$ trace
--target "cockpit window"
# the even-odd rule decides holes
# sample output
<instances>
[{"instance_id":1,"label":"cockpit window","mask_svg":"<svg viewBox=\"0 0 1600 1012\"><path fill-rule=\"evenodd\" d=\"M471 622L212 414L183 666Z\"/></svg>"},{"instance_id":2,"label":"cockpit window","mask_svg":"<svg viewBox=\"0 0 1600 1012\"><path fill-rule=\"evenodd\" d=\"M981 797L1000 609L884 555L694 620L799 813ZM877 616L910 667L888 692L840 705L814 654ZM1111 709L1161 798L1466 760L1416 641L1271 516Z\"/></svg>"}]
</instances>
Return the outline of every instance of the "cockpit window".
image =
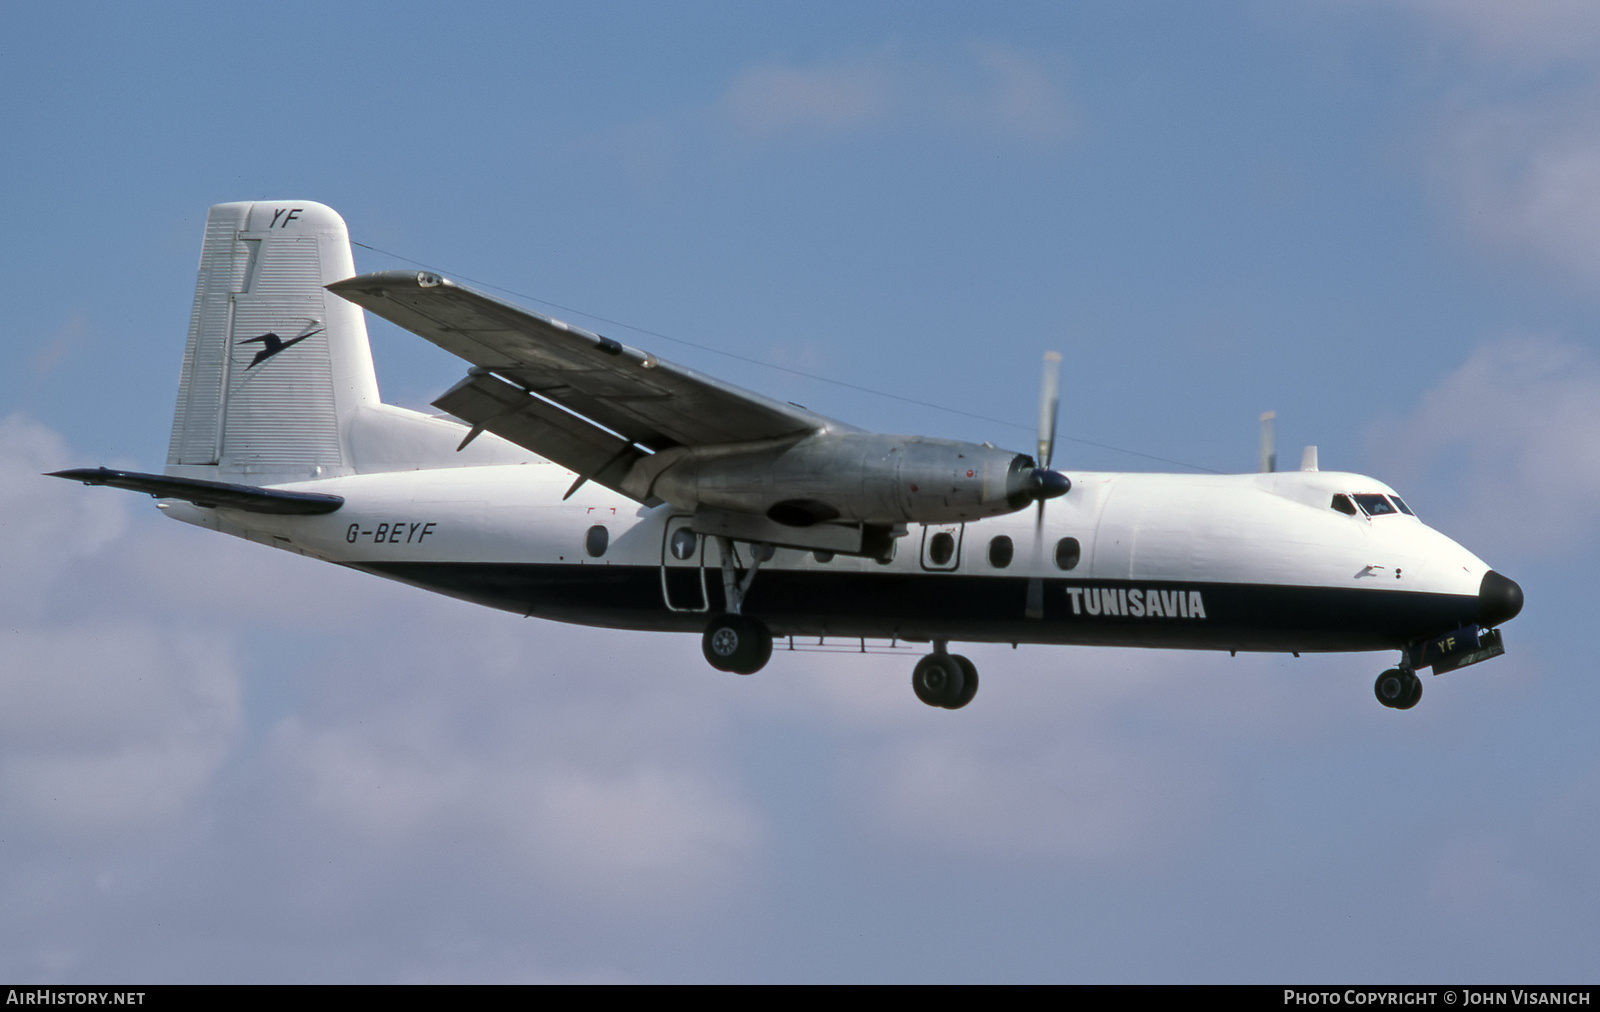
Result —
<instances>
[{"instance_id":1,"label":"cockpit window","mask_svg":"<svg viewBox=\"0 0 1600 1012\"><path fill-rule=\"evenodd\" d=\"M1399 496L1391 496L1389 497L1396 507L1403 513L1410 516L1416 516L1413 512L1404 502Z\"/></svg>"},{"instance_id":2,"label":"cockpit window","mask_svg":"<svg viewBox=\"0 0 1600 1012\"><path fill-rule=\"evenodd\" d=\"M1332 497L1331 508L1342 513L1352 516L1357 515L1357 508L1347 495L1341 494L1336 494Z\"/></svg>"},{"instance_id":3,"label":"cockpit window","mask_svg":"<svg viewBox=\"0 0 1600 1012\"><path fill-rule=\"evenodd\" d=\"M1392 514L1397 512L1395 508L1386 497L1380 494L1358 494L1353 497L1362 510L1370 517L1375 517L1388 514Z\"/></svg>"}]
</instances>

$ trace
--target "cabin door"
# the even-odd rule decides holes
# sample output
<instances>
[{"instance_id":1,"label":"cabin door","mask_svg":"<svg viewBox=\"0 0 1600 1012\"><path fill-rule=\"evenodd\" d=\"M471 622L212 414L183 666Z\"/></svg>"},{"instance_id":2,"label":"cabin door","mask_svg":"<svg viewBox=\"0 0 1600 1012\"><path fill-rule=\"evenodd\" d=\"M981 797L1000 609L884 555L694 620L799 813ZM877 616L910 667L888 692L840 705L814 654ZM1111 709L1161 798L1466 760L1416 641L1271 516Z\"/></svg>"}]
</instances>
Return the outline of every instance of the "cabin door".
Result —
<instances>
[{"instance_id":1,"label":"cabin door","mask_svg":"<svg viewBox=\"0 0 1600 1012\"><path fill-rule=\"evenodd\" d=\"M674 516L669 518L665 526L661 557L661 572L664 600L668 610L684 612L703 612L708 610L705 565L705 538L690 529L690 516Z\"/></svg>"}]
</instances>

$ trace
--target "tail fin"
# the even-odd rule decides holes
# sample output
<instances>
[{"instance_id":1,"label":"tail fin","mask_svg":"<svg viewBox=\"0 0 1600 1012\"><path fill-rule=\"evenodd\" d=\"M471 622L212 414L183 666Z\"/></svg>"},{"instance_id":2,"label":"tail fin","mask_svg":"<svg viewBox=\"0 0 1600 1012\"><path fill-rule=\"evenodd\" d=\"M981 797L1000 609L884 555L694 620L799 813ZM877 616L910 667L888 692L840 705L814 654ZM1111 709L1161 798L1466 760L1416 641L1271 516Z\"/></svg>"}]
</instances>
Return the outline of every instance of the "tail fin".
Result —
<instances>
[{"instance_id":1,"label":"tail fin","mask_svg":"<svg viewBox=\"0 0 1600 1012\"><path fill-rule=\"evenodd\" d=\"M359 409L380 402L362 310L322 287L355 274L346 224L332 208L306 201L220 203L209 210L166 470L171 475L205 479L248 477L253 485L352 473L356 469L348 432Z\"/></svg>"}]
</instances>

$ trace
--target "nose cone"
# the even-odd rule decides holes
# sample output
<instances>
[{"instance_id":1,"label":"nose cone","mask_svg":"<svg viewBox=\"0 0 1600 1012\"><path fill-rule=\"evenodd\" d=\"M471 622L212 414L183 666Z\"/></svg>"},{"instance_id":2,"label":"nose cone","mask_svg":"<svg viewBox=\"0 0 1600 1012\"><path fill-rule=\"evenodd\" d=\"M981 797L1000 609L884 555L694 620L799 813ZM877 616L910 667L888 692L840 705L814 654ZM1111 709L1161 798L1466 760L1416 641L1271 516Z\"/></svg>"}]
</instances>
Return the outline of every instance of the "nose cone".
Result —
<instances>
[{"instance_id":1,"label":"nose cone","mask_svg":"<svg viewBox=\"0 0 1600 1012\"><path fill-rule=\"evenodd\" d=\"M1486 628L1494 627L1517 616L1522 609L1524 602L1523 591L1517 583L1491 570L1486 572L1480 584L1478 621L1480 625Z\"/></svg>"}]
</instances>

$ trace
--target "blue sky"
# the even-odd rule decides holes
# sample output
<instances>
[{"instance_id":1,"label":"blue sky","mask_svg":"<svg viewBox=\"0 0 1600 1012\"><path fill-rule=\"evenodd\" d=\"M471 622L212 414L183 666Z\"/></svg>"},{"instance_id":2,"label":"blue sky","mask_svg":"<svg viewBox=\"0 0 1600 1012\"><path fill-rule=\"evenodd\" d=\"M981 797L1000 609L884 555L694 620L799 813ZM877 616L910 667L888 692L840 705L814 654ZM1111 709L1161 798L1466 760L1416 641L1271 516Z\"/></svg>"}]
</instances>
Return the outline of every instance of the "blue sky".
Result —
<instances>
[{"instance_id":1,"label":"blue sky","mask_svg":"<svg viewBox=\"0 0 1600 1012\"><path fill-rule=\"evenodd\" d=\"M337 5L13 8L0 47L0 177L7 197L0 263L10 289L0 386L0 975L27 980L1257 980L1593 981L1599 944L1600 769L1588 651L1600 470L1600 127L1595 124L1600 18L1587 3L1375 2L1355 4L723 5ZM574 311L562 315L716 375L870 428L1030 445L1040 352L1064 353L1061 465L1149 470L1147 454L1221 471L1253 467L1258 413L1277 409L1281 460L1316 442L1324 467L1369 472L1528 591L1505 658L1433 680L1415 711L1384 711L1370 692L1389 655L1290 658L1056 648L972 649L985 689L961 714L932 714L909 694L907 658L783 655L750 680L710 672L693 638L613 633L518 620L166 522L146 500L34 477L42 470L99 463L161 469L205 211L217 201L295 197L335 206L360 243ZM459 377L461 365L416 337L372 324L386 399L420 408ZM363 271L405 265L358 248Z\"/></svg>"}]
</instances>

